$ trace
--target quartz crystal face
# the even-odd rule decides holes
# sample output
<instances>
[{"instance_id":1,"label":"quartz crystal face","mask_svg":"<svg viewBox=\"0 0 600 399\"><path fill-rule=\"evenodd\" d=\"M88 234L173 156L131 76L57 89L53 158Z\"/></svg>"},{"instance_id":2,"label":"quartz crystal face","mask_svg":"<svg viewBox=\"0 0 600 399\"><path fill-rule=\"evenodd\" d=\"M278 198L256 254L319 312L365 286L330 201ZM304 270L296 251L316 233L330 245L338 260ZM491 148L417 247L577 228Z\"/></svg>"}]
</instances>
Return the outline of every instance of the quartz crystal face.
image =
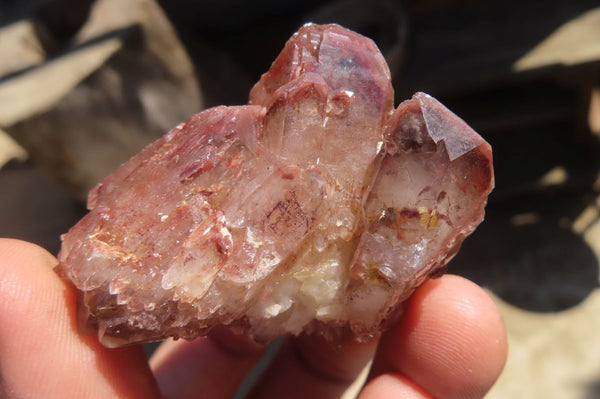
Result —
<instances>
[{"instance_id":1,"label":"quartz crystal face","mask_svg":"<svg viewBox=\"0 0 600 399\"><path fill-rule=\"evenodd\" d=\"M214 326L225 326L264 342L283 334L318 333L332 340L350 335L361 341L377 336L401 311L403 301L428 278L440 274L463 240L482 221L487 197L493 186L491 148L476 132L432 97L420 92L394 109L390 73L382 55L371 40L337 25L307 24L296 33L250 93L249 105L211 108L196 115L144 149L94 188L87 199L90 212L65 235L56 271L79 290L80 329L97 332L102 344L114 346L173 337L191 339L208 333Z\"/></svg>"}]
</instances>

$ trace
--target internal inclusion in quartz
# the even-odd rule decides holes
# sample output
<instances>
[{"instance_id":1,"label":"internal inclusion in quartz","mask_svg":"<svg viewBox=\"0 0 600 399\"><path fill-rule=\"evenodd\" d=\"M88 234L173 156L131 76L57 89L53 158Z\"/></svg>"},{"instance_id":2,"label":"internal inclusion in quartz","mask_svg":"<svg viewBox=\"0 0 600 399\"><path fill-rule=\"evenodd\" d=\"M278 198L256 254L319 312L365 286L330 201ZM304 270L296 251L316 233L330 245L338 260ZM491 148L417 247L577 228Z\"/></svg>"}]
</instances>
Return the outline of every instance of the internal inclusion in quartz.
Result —
<instances>
[{"instance_id":1,"label":"internal inclusion in quartz","mask_svg":"<svg viewBox=\"0 0 600 399\"><path fill-rule=\"evenodd\" d=\"M291 38L270 69L252 89L248 106L210 108L180 125L127 162L91 191L88 200L89 213L64 236L57 272L75 285L79 292L80 328L97 330L100 339L107 347L172 337L192 339L220 325L246 333L258 341L268 341L284 333L319 333L332 340L350 335L361 341L376 336L398 315L403 301L428 277L441 273L464 239L482 221L486 199L493 186L491 148L479 135L432 97L420 92L394 109L389 69L373 41L336 25L305 25Z\"/></svg>"}]
</instances>

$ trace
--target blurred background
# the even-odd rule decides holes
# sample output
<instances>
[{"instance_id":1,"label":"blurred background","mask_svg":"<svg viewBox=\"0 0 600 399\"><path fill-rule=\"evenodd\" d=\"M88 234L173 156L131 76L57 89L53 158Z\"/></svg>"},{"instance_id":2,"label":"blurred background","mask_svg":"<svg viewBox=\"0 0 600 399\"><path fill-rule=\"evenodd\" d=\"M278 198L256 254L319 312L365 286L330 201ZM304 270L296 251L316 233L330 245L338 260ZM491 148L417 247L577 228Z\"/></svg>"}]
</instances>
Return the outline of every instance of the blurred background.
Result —
<instances>
[{"instance_id":1,"label":"blurred background","mask_svg":"<svg viewBox=\"0 0 600 399\"><path fill-rule=\"evenodd\" d=\"M600 217L600 2L589 0L474 1L464 0L343 0L321 1L231 0L209 1L171 0L0 0L0 236L30 240L56 254L60 248L59 237L85 213L84 201L88 190L142 147L197 112L210 106L244 104L252 84L266 71L292 33L306 22L336 22L371 37L384 53L391 69L398 102L421 90L434 95L474 127L494 148L497 187L490 198L485 221L449 265L450 272L464 276L485 287L502 310L509 334L510 354L506 369L489 398L600 398L600 292L599 287Z\"/></svg>"}]
</instances>

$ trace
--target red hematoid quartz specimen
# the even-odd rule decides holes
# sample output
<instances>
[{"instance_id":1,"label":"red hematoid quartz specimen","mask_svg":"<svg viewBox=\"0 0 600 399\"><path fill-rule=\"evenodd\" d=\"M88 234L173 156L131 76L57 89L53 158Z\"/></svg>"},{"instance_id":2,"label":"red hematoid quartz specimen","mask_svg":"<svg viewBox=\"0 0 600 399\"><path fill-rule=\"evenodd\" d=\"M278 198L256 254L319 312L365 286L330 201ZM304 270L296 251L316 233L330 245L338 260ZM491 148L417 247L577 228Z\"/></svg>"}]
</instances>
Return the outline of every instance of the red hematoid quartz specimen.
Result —
<instances>
[{"instance_id":1,"label":"red hematoid quartz specimen","mask_svg":"<svg viewBox=\"0 0 600 399\"><path fill-rule=\"evenodd\" d=\"M100 339L107 347L172 337L194 338L221 324L246 333L258 341L267 341L285 333L320 333L331 339L350 335L361 341L376 336L401 311L401 304L428 277L441 273L464 239L482 221L486 199L493 186L491 147L472 129L432 97L419 92L394 110L390 74L383 56L371 40L339 26L306 24L291 38L270 69L251 90L249 105L212 108L193 116L124 164L89 193L89 213L64 236L57 272L76 286L80 294L80 328L96 328Z\"/></svg>"}]
</instances>

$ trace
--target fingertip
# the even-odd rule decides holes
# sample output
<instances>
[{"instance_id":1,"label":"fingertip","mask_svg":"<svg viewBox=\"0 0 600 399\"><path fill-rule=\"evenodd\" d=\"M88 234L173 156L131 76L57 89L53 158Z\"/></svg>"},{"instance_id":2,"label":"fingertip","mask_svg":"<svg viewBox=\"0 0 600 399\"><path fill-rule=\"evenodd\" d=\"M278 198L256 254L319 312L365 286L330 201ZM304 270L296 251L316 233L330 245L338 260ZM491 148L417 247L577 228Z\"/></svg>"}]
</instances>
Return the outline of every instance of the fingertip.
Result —
<instances>
[{"instance_id":1,"label":"fingertip","mask_svg":"<svg viewBox=\"0 0 600 399\"><path fill-rule=\"evenodd\" d=\"M79 335L75 324L76 302L75 289L60 279L52 269L59 261L38 245L12 239L0 239L0 369L3 388L7 389L17 397L42 397L46 398L75 397L99 398L104 397L156 397L158 393L141 348L133 347L111 350L102 347L95 337Z\"/></svg>"},{"instance_id":2,"label":"fingertip","mask_svg":"<svg viewBox=\"0 0 600 399\"><path fill-rule=\"evenodd\" d=\"M400 372L413 380L433 395L448 398L480 398L491 388L503 369L507 355L507 341L503 320L497 307L490 297L478 285L458 276L447 275L439 279L426 282L411 298L401 322L393 329L386 333L382 339L374 367L375 372L390 370Z\"/></svg>"},{"instance_id":3,"label":"fingertip","mask_svg":"<svg viewBox=\"0 0 600 399\"><path fill-rule=\"evenodd\" d=\"M428 393L415 383L403 375L395 373L385 373L368 382L359 394L358 399L384 399L388 398L401 399L433 399L433 396Z\"/></svg>"},{"instance_id":4,"label":"fingertip","mask_svg":"<svg viewBox=\"0 0 600 399\"><path fill-rule=\"evenodd\" d=\"M56 258L43 248L35 244L17 239L7 238L0 238L0 252L2 255L0 258L0 271L5 271L17 264L29 263L44 264L50 269L58 264Z\"/></svg>"},{"instance_id":5,"label":"fingertip","mask_svg":"<svg viewBox=\"0 0 600 399\"><path fill-rule=\"evenodd\" d=\"M51 325L60 325L63 312L55 312L47 313L32 311L36 309L53 308L64 302L69 293L65 286L51 270L58 262L53 256L44 249L34 244L19 240L2 238L0 242L0 319L4 322L0 333L4 334L6 340L11 336L19 336L21 326L44 320Z\"/></svg>"}]
</instances>

